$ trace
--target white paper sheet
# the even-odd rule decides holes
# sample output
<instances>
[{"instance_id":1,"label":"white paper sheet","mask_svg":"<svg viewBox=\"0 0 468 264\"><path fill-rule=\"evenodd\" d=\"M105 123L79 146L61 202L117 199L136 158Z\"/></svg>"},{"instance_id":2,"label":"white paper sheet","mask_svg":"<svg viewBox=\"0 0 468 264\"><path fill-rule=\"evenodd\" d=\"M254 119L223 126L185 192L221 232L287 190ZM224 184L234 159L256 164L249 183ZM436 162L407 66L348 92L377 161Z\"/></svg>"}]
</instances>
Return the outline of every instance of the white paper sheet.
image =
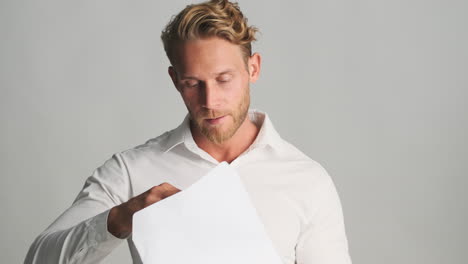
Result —
<instances>
[{"instance_id":1,"label":"white paper sheet","mask_svg":"<svg viewBox=\"0 0 468 264\"><path fill-rule=\"evenodd\" d=\"M142 260L146 264L267 264L282 264L281 260L276 252L254 207L237 173L228 163L222 162L205 176L187 188L134 214L133 221L133 232L132 237Z\"/></svg>"}]
</instances>

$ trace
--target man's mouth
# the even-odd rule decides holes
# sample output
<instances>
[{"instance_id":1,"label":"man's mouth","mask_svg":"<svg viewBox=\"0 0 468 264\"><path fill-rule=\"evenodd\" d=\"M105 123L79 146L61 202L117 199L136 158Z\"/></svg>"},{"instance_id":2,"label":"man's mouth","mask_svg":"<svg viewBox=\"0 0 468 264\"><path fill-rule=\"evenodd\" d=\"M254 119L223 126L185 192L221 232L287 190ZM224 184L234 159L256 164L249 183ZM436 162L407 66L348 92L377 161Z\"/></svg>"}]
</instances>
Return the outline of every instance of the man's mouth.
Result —
<instances>
[{"instance_id":1,"label":"man's mouth","mask_svg":"<svg viewBox=\"0 0 468 264\"><path fill-rule=\"evenodd\" d=\"M220 117L209 119L205 119L205 121L211 125L219 124L220 123L224 120L225 116L220 116Z\"/></svg>"}]
</instances>

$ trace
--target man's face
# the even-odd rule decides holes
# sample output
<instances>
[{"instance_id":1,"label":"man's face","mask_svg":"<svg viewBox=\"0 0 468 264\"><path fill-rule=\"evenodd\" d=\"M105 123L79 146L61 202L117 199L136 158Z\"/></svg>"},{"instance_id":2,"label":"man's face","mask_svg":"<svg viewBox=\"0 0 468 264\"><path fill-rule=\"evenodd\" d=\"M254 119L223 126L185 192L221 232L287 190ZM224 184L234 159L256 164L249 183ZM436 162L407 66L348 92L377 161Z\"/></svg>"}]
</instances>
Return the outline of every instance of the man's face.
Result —
<instances>
[{"instance_id":1,"label":"man's face","mask_svg":"<svg viewBox=\"0 0 468 264\"><path fill-rule=\"evenodd\" d=\"M203 134L208 140L216 144L222 143L233 136L244 121L247 115L250 103L250 93L249 84L252 79L239 47L221 38L211 37L213 38L200 39L181 43L175 48L174 65L169 68L169 73L177 89L180 93L188 110L193 127Z\"/></svg>"}]
</instances>

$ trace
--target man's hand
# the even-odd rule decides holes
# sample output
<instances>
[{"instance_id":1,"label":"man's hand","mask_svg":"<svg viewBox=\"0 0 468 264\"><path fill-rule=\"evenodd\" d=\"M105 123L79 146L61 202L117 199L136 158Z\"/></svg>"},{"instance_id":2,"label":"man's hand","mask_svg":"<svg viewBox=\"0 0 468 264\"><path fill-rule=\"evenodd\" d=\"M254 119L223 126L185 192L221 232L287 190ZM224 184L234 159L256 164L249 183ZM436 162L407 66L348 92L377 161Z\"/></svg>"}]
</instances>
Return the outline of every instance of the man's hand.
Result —
<instances>
[{"instance_id":1,"label":"man's hand","mask_svg":"<svg viewBox=\"0 0 468 264\"><path fill-rule=\"evenodd\" d=\"M108 231L116 237L120 238L124 238L128 236L132 231L132 222L133 214L138 211L146 207L170 196L180 191L181 190L170 184L165 182L157 186L155 186L143 193L118 206L113 207L109 213L107 221L107 225Z\"/></svg>"}]
</instances>

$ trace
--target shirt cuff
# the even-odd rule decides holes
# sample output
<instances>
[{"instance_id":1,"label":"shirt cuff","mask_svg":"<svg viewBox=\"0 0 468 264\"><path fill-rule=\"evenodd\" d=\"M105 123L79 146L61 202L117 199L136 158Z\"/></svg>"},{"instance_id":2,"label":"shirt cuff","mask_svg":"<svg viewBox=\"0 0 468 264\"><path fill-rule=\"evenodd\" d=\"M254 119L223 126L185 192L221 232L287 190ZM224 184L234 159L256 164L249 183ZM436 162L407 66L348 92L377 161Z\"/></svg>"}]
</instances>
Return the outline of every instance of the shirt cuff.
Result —
<instances>
[{"instance_id":1,"label":"shirt cuff","mask_svg":"<svg viewBox=\"0 0 468 264\"><path fill-rule=\"evenodd\" d=\"M90 230L91 240L90 239L91 246L96 248L101 251L110 251L117 247L120 243L129 237L124 238L120 238L116 237L108 231L107 225L107 221L110 209L103 212L92 218L89 226Z\"/></svg>"}]
</instances>

